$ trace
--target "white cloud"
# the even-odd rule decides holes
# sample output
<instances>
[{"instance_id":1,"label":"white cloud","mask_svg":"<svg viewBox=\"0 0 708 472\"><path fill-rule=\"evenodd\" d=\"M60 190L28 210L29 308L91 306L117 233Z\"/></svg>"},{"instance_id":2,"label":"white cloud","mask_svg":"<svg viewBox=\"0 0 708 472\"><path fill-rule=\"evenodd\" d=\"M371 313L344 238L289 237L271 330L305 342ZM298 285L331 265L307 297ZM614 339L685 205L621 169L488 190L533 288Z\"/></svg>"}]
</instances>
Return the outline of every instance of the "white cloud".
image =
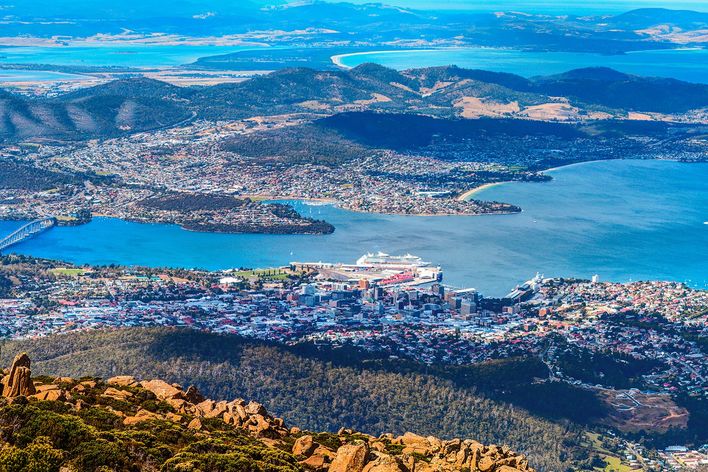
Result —
<instances>
[{"instance_id":1,"label":"white cloud","mask_svg":"<svg viewBox=\"0 0 708 472\"><path fill-rule=\"evenodd\" d=\"M216 15L216 13L212 12L206 12L204 13L196 14L192 16L192 18L201 20L206 19L212 17Z\"/></svg>"}]
</instances>

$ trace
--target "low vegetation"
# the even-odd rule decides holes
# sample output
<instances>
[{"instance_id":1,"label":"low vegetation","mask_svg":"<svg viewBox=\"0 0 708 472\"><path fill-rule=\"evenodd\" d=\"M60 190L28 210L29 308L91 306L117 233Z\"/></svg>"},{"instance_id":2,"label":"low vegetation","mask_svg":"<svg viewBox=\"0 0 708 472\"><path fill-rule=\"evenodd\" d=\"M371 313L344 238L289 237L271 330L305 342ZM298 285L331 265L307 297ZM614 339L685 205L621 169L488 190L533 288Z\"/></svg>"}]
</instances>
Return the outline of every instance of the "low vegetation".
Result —
<instances>
[{"instance_id":1,"label":"low vegetation","mask_svg":"<svg viewBox=\"0 0 708 472\"><path fill-rule=\"evenodd\" d=\"M232 398L236 396L255 399L288 422L315 431L335 431L344 426L375 435L385 432L400 434L410 431L442 437L472 437L484 443L506 444L525 454L539 470L564 470L573 463L578 464L591 459L580 446L582 429L569 423L550 421L504 402L489 399L474 386L473 378L478 377L482 390L494 394L493 376L499 380L499 392L515 382L510 376L521 374L526 368L502 364L495 375L493 365L477 371L469 370L459 382L434 371L426 373L427 367L404 363L397 367L395 361L373 359L367 362L348 353L315 353L308 348L288 348L227 336L171 329L131 329L55 336L37 340L9 342L3 348L3 354L27 350L33 359L35 372L71 376L96 375L107 377L121 373L143 378L157 377L183 384L192 383L211 398ZM532 392L538 399L536 403L549 403L547 394L540 388Z\"/></svg>"}]
</instances>

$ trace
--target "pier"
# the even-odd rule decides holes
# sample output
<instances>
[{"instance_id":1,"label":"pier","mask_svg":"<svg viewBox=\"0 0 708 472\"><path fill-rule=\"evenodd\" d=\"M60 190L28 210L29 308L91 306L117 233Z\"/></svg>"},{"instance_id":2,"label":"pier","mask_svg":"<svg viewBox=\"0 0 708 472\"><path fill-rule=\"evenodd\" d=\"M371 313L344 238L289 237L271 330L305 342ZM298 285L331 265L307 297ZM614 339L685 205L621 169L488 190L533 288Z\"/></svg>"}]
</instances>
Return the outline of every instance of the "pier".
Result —
<instances>
[{"instance_id":1,"label":"pier","mask_svg":"<svg viewBox=\"0 0 708 472\"><path fill-rule=\"evenodd\" d=\"M48 218L39 219L26 224L21 227L9 235L0 240L0 252L1 252L12 246L28 239L53 227L56 225L56 219L53 217L46 217Z\"/></svg>"}]
</instances>

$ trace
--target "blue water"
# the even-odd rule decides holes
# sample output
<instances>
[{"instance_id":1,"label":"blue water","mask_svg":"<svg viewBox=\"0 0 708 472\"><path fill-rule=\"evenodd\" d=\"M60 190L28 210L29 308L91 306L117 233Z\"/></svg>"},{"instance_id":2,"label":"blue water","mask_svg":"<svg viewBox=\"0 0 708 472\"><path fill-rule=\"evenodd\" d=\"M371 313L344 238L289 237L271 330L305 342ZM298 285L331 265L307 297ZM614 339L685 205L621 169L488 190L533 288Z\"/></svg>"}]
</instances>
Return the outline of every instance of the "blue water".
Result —
<instances>
[{"instance_id":1,"label":"blue water","mask_svg":"<svg viewBox=\"0 0 708 472\"><path fill-rule=\"evenodd\" d=\"M190 63L201 57L243 51L254 47L234 46L202 45L198 46L182 45L109 45L84 46L28 47L0 47L0 63L15 64L43 64L73 66L117 66L141 68L175 66Z\"/></svg>"},{"instance_id":2,"label":"blue water","mask_svg":"<svg viewBox=\"0 0 708 472\"><path fill-rule=\"evenodd\" d=\"M343 57L342 62L345 66L353 67L369 61L400 70L412 68L455 65L465 68L480 69L512 73L527 77L556 74L573 69L588 67L610 67L625 73L647 76L669 77L691 82L708 83L708 49L675 49L652 51L635 51L622 55L609 56L592 53L562 52L537 52L498 48L468 47L427 50L413 50L381 51Z\"/></svg>"},{"instance_id":3,"label":"blue water","mask_svg":"<svg viewBox=\"0 0 708 472\"><path fill-rule=\"evenodd\" d=\"M0 82L40 82L49 81L53 82L62 81L66 81L85 80L87 76L51 71L13 69L0 69Z\"/></svg>"},{"instance_id":4,"label":"blue water","mask_svg":"<svg viewBox=\"0 0 708 472\"><path fill-rule=\"evenodd\" d=\"M353 262L365 252L380 250L394 254L410 252L444 267L446 282L460 286L474 286L489 295L503 295L518 282L528 279L538 271L548 276L576 276L588 278L597 273L604 280L625 281L643 279L683 280L693 286L708 288L708 215L708 164L685 164L661 161L611 161L581 164L550 171L555 179L547 183L510 183L491 188L479 193L476 198L501 200L520 205L525 211L515 215L464 217L414 217L355 213L329 206L295 205L306 215L326 219L336 226L335 234L320 236L288 235L233 235L190 232L171 225L140 224L100 218L85 226L56 228L14 248L21 253L82 263L216 268L282 266L292 261L335 261ZM18 226L16 222L0 222L0 232L5 233Z\"/></svg>"}]
</instances>

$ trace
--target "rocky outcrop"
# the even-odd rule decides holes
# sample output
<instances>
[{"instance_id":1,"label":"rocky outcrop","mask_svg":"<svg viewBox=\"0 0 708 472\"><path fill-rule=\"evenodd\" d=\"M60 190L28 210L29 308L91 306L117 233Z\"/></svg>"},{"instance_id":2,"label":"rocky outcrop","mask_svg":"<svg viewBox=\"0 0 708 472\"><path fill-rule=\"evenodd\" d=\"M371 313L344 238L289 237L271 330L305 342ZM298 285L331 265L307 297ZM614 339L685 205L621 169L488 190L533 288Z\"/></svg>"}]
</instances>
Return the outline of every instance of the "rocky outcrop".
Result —
<instances>
[{"instance_id":1,"label":"rocky outcrop","mask_svg":"<svg viewBox=\"0 0 708 472\"><path fill-rule=\"evenodd\" d=\"M369 450L367 443L360 443L356 444L347 444L338 448L335 458L329 468L329 472L362 472L367 461Z\"/></svg>"},{"instance_id":2,"label":"rocky outcrop","mask_svg":"<svg viewBox=\"0 0 708 472\"><path fill-rule=\"evenodd\" d=\"M86 408L101 408L118 417L117 421L124 428L138 428L153 421L169 422L194 434L207 437L219 421L217 429L236 428L267 447L291 451L293 463L311 471L326 472L534 472L525 457L512 452L509 448L483 444L469 439L444 440L430 436L423 436L408 432L399 436L384 434L377 437L342 428L336 433L310 433L295 427L287 428L283 419L272 416L263 405L254 401L247 402L241 399L217 401L205 398L193 385L185 391L181 386L157 379L141 381L129 376L112 377L105 382L95 379L76 380L65 377L57 378L50 382L31 381L30 374L30 359L25 353L15 357L11 367L2 380L2 394L13 402L53 401L65 403L59 410L80 411Z\"/></svg>"},{"instance_id":3,"label":"rocky outcrop","mask_svg":"<svg viewBox=\"0 0 708 472\"><path fill-rule=\"evenodd\" d=\"M107 382L108 384L118 386L120 387L137 386L139 383L134 377L130 376L116 376L108 379Z\"/></svg>"},{"instance_id":4,"label":"rocky outcrop","mask_svg":"<svg viewBox=\"0 0 708 472\"><path fill-rule=\"evenodd\" d=\"M400 460L390 455L381 453L374 453L374 459L370 460L368 464L364 467L363 472L404 472L407 470L402 464Z\"/></svg>"},{"instance_id":5,"label":"rocky outcrop","mask_svg":"<svg viewBox=\"0 0 708 472\"><path fill-rule=\"evenodd\" d=\"M296 440L294 444L292 449L292 453L297 456L303 456L307 457L311 456L317 447L311 435L303 435Z\"/></svg>"},{"instance_id":6,"label":"rocky outcrop","mask_svg":"<svg viewBox=\"0 0 708 472\"><path fill-rule=\"evenodd\" d=\"M140 382L140 386L152 392L159 400L164 400L176 398L183 393L178 386L170 384L164 381L155 379L153 380Z\"/></svg>"},{"instance_id":7,"label":"rocky outcrop","mask_svg":"<svg viewBox=\"0 0 708 472\"><path fill-rule=\"evenodd\" d=\"M203 402L206 398L199 392L195 386L189 386L187 390L184 393L183 398L187 401L195 404Z\"/></svg>"},{"instance_id":8,"label":"rocky outcrop","mask_svg":"<svg viewBox=\"0 0 708 472\"><path fill-rule=\"evenodd\" d=\"M14 359L8 374L2 378L2 393L3 397L10 398L21 396L28 396L36 393L35 387L31 380L31 360L25 352L17 355Z\"/></svg>"}]
</instances>

